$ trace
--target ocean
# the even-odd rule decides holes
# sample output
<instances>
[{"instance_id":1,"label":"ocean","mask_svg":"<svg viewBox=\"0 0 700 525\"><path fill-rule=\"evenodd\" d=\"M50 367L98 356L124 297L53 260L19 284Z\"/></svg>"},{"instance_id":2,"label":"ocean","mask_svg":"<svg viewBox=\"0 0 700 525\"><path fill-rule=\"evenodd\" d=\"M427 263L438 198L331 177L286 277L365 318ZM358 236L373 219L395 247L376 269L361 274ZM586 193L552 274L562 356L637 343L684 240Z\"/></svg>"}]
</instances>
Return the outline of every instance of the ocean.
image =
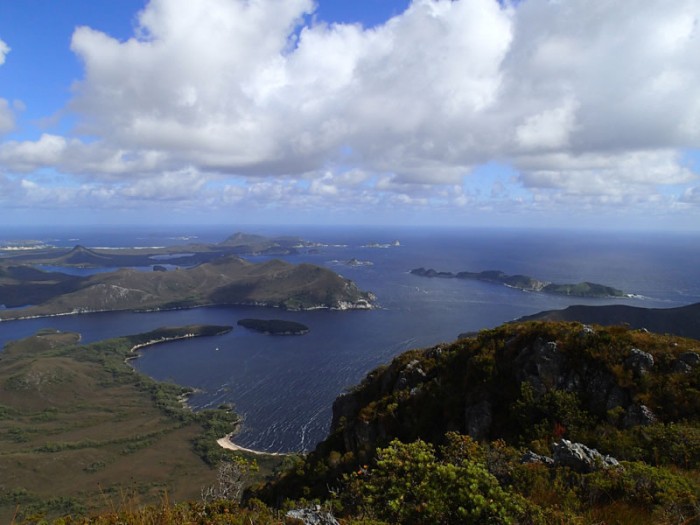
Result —
<instances>
[{"instance_id":1,"label":"ocean","mask_svg":"<svg viewBox=\"0 0 700 525\"><path fill-rule=\"evenodd\" d=\"M26 240L67 247L79 244L90 247L168 246L221 241L238 230L267 235L295 235L320 244L317 250L283 258L293 263L307 262L326 266L376 294L380 308L370 311L323 311L293 312L251 307L216 307L153 313L105 313L0 323L0 346L46 327L80 332L84 342L146 331L162 326L202 323L235 325L238 320L246 317L290 319L309 325L311 332L302 336L268 336L238 327L225 336L178 341L147 348L134 364L138 370L155 378L197 388L189 403L197 410L230 402L245 421L235 442L249 448L273 452L308 451L328 433L332 402L340 393L358 383L371 369L388 362L401 351L452 341L461 333L493 327L521 316L576 304L625 304L648 307L675 307L700 301L700 235L691 233L614 233L562 231L410 228L166 226L129 228L75 228L0 230L0 247ZM479 281L423 278L408 273L417 266L452 272L464 271L501 270L509 274L522 274L557 283L594 282L619 288L635 297L616 299L580 299L525 292Z\"/></svg>"}]
</instances>

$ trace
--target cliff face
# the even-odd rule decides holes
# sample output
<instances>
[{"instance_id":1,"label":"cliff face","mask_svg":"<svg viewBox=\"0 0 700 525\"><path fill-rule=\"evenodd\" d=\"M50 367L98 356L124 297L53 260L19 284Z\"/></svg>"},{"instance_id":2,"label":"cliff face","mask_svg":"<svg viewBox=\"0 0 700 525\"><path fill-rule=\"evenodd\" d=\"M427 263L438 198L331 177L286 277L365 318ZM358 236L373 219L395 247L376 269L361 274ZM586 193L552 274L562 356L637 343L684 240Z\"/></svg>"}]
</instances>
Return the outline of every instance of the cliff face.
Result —
<instances>
[{"instance_id":1,"label":"cliff face","mask_svg":"<svg viewBox=\"0 0 700 525\"><path fill-rule=\"evenodd\" d=\"M649 435L664 433L669 426L696 435L700 411L700 347L699 341L647 333L622 327L602 328L573 323L535 323L506 325L451 344L408 352L370 373L360 385L335 400L330 434L305 461L302 476L282 490L294 492L294 486L305 486L322 491L328 482L345 472L371 462L378 447L385 447L394 437L406 443L420 439L440 446L450 431L466 434L481 442L503 440L511 446L528 448L551 454L551 443L564 437L597 448L620 459L636 460L646 455L651 458ZM696 460L700 463L700 448Z\"/></svg>"}]
</instances>

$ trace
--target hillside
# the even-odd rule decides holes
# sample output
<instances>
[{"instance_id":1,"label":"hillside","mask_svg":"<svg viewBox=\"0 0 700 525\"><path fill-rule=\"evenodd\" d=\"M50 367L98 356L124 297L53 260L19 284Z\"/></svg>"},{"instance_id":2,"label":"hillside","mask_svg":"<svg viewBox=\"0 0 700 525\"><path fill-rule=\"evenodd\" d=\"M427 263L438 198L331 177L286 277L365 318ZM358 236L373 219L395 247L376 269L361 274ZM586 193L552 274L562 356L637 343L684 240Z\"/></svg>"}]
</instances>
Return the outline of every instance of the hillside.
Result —
<instances>
[{"instance_id":1,"label":"hillside","mask_svg":"<svg viewBox=\"0 0 700 525\"><path fill-rule=\"evenodd\" d=\"M480 523L484 522L567 523L694 523L698 521L700 447L700 342L620 327L591 327L575 323L537 323L509 324L451 344L408 352L369 374L361 384L334 402L331 433L304 462L256 493L272 503L303 496L334 497L346 513L378 517L390 523ZM476 506L478 516L450 512L461 505ZM481 508L474 500L474 490L495 503ZM460 475L475 484L463 494ZM575 455L593 458L587 463L570 459Z\"/></svg>"},{"instance_id":2,"label":"hillside","mask_svg":"<svg viewBox=\"0 0 700 525\"><path fill-rule=\"evenodd\" d=\"M241 304L279 307L292 310L319 308L347 309L371 307L373 296L358 289L355 284L326 269L308 264L295 265L278 260L255 264L233 256L227 256L190 268L170 271L144 272L128 269L68 280L37 280L35 269L30 280L17 279L0 285L0 301L6 301L6 306L15 306L6 297L31 297L43 300L38 304L24 308L0 311L0 319L6 320L30 317L102 311L171 309L211 305L232 305Z\"/></svg>"},{"instance_id":3,"label":"hillside","mask_svg":"<svg viewBox=\"0 0 700 525\"><path fill-rule=\"evenodd\" d=\"M224 455L215 440L232 429L237 417L226 409L193 413L182 406L183 396L190 390L176 385L156 382L135 372L125 361L135 356L131 348L162 340L199 336L212 336L232 329L216 325L160 329L152 332L81 346L78 334L45 330L33 337L10 343L0 356L0 523L9 523L19 507L19 516L30 516L37 511L51 516L108 510L127 495L144 503L157 503L166 489L170 497L177 500L199 498L201 488L215 483L216 473L212 466Z\"/></svg>"}]
</instances>

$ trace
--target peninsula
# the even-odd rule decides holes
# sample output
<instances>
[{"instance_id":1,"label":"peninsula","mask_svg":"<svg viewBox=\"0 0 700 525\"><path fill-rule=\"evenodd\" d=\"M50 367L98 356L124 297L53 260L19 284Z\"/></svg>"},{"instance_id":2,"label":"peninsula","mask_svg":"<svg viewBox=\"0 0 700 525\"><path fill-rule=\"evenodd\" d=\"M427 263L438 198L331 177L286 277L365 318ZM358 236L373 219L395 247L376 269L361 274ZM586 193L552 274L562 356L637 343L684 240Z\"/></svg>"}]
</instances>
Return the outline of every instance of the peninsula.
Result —
<instances>
[{"instance_id":1,"label":"peninsula","mask_svg":"<svg viewBox=\"0 0 700 525\"><path fill-rule=\"evenodd\" d=\"M623 298L628 296L622 290L600 284L588 282L582 282L574 284L558 284L540 280L524 275L509 275L497 270L491 270L479 272L473 272L465 271L457 273L439 271L422 268L412 269L410 274L422 277L469 279L498 284L525 291L577 297L596 298L618 297Z\"/></svg>"},{"instance_id":2,"label":"peninsula","mask_svg":"<svg viewBox=\"0 0 700 525\"><path fill-rule=\"evenodd\" d=\"M218 305L251 305L273 307L291 310L320 309L371 309L375 298L371 293L360 291L354 283L327 269L309 264L296 265L275 259L262 263L251 263L232 254L189 268L180 268L170 271L147 272L130 269L124 269L85 277L69 276L54 272L43 272L29 266L0 267L0 300L7 308L0 311L0 320L4 320L109 311L143 311L176 309Z\"/></svg>"}]
</instances>

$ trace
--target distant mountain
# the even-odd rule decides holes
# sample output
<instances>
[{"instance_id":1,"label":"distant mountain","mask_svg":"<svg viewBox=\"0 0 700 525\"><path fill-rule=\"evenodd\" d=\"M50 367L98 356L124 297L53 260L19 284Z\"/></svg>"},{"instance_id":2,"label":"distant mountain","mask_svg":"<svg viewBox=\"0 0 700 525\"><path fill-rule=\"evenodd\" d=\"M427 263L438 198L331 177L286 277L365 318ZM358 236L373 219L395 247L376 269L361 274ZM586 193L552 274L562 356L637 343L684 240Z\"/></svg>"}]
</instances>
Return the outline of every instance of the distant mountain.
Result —
<instances>
[{"instance_id":1,"label":"distant mountain","mask_svg":"<svg viewBox=\"0 0 700 525\"><path fill-rule=\"evenodd\" d=\"M627 296L624 292L615 288L596 283L584 282L573 284L559 284L542 281L526 275L508 275L498 270L490 270L478 272L471 272L465 271L455 274L451 272L437 271L433 269L418 268L413 270L409 273L422 277L443 278L470 279L499 284L529 292L539 292L557 295L594 298L613 297L622 297Z\"/></svg>"},{"instance_id":2,"label":"distant mountain","mask_svg":"<svg viewBox=\"0 0 700 525\"><path fill-rule=\"evenodd\" d=\"M127 269L71 280L69 289L64 285L43 285L21 280L0 287L0 301L7 290L17 294L24 290L42 289L45 294L55 293L39 304L25 308L0 311L0 319L9 319L102 311L175 309L209 305L250 305L271 306L294 310L321 308L342 309L366 309L371 307L374 298L371 294L360 291L354 283L327 269L308 264L295 265L278 260L255 264L234 256L228 256L192 268L161 272L144 272Z\"/></svg>"},{"instance_id":3,"label":"distant mountain","mask_svg":"<svg viewBox=\"0 0 700 525\"><path fill-rule=\"evenodd\" d=\"M102 255L95 251L81 245L77 245L67 253L53 260L53 264L60 265L81 266L79 265L94 266L100 266L104 264L111 264L112 259L108 256Z\"/></svg>"},{"instance_id":4,"label":"distant mountain","mask_svg":"<svg viewBox=\"0 0 700 525\"><path fill-rule=\"evenodd\" d=\"M270 238L260 235L237 232L215 246L219 247L233 249L235 253L244 254L287 255L297 253L299 247L305 244L302 239L295 237L282 237Z\"/></svg>"},{"instance_id":5,"label":"distant mountain","mask_svg":"<svg viewBox=\"0 0 700 525\"><path fill-rule=\"evenodd\" d=\"M237 232L219 243L209 244L192 244L163 247L139 248L88 248L80 244L70 249L49 246L27 252L9 254L0 259L0 266L10 264L36 264L73 267L114 267L147 266L167 256L168 263L183 266L191 266L211 261L224 255L260 255L279 256L295 254L303 247L311 248L314 244L297 237L267 237L260 235Z\"/></svg>"},{"instance_id":6,"label":"distant mountain","mask_svg":"<svg viewBox=\"0 0 700 525\"><path fill-rule=\"evenodd\" d=\"M686 306L666 309L636 307L624 305L613 305L597 306L577 305L561 310L555 310L545 311L518 319L517 322L537 320L558 321L576 321L588 324L611 325L625 324L637 329L646 329L652 332L674 334L679 336L700 339L700 302Z\"/></svg>"}]
</instances>

